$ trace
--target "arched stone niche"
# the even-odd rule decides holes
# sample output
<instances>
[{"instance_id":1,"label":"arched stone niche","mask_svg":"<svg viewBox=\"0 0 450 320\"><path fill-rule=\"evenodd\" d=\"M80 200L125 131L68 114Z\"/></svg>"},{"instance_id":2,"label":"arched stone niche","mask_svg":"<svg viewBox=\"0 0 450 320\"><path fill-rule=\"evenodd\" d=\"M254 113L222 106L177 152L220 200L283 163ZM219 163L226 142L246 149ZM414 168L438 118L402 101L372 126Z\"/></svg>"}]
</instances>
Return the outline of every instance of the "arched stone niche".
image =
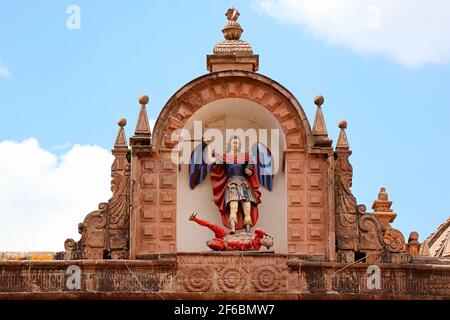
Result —
<instances>
[{"instance_id":1,"label":"arched stone niche","mask_svg":"<svg viewBox=\"0 0 450 320\"><path fill-rule=\"evenodd\" d=\"M275 239L273 248L276 252L287 253L287 229L285 177L283 170L283 153L285 149L285 137L275 117L262 106L250 100L238 98L227 98L214 101L197 110L189 119L184 128L191 133L190 137L194 137L194 121L201 121L204 132L211 128L219 130L225 138L226 129L241 129L245 132L249 129L265 129L261 134L267 133L267 145L272 152L275 164L276 173L274 177L274 186L272 192L262 187L260 189L262 193L262 202L259 206L260 217L255 227L269 232ZM183 252L206 251L205 242L213 238L213 233L209 230L187 220L192 211L197 211L199 217L205 219L218 225L222 225L219 211L212 198L211 182L209 178L192 190L189 185L189 164L181 164L177 177L177 250ZM248 142L245 150L248 151Z\"/></svg>"},{"instance_id":2,"label":"arched stone niche","mask_svg":"<svg viewBox=\"0 0 450 320\"><path fill-rule=\"evenodd\" d=\"M334 215L332 206L333 188L329 182L332 176L327 158L327 152L314 148L310 125L300 104L290 92L275 81L256 73L243 71L223 71L208 74L195 79L184 86L171 97L162 110L156 122L149 151L136 154L132 170L133 181L139 182L134 185L132 196L133 210L131 228L131 257L148 254L183 251L205 251L204 242L212 236L212 232L189 223L187 219L192 210L196 210L205 218L219 223L219 212L212 202L212 194L209 179L193 191L196 197L207 196L202 206L200 199L185 206L186 198L184 193L188 180L186 168L181 167L181 172L171 158L172 149L178 142L171 137L176 130L189 127L196 117L204 117L212 123L239 118L243 125L254 125L280 128L282 133L283 176L277 177L275 186L283 195L274 190L273 196L264 191L262 198L263 206L268 206L277 194L277 201L282 204L277 223L271 226L267 224L269 217L264 211L274 211L269 207L262 207L259 224L270 232L274 232L277 239L276 251L294 254L329 255L334 249ZM230 107L232 100L250 112L249 116L241 117ZM185 244L192 241L192 234L198 235L197 243ZM217 112L215 120L207 114ZM252 120L252 115L258 118Z\"/></svg>"}]
</instances>

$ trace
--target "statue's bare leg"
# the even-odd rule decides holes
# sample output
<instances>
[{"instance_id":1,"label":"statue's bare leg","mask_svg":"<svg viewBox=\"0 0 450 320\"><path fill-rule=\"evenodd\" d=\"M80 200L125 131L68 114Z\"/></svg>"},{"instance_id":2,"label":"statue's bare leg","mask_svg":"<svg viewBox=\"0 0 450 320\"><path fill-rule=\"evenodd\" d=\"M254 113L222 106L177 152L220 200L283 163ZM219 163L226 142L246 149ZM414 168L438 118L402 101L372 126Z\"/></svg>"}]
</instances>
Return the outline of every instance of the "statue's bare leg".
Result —
<instances>
[{"instance_id":1,"label":"statue's bare leg","mask_svg":"<svg viewBox=\"0 0 450 320\"><path fill-rule=\"evenodd\" d=\"M241 203L244 213L244 223L247 234L248 233L250 232L250 228L252 223L250 212L251 212L251 202L247 201L242 201Z\"/></svg>"},{"instance_id":2,"label":"statue's bare leg","mask_svg":"<svg viewBox=\"0 0 450 320\"><path fill-rule=\"evenodd\" d=\"M234 234L235 232L235 227L237 223L237 214L239 201L230 201L229 205L230 207L230 225L231 229L230 234Z\"/></svg>"},{"instance_id":3,"label":"statue's bare leg","mask_svg":"<svg viewBox=\"0 0 450 320\"><path fill-rule=\"evenodd\" d=\"M226 232L221 227L210 223L210 222L197 218L197 213L195 212L190 216L189 220L192 221L193 221L200 225L208 228L212 231L214 232L216 238L223 238L226 236Z\"/></svg>"}]
</instances>

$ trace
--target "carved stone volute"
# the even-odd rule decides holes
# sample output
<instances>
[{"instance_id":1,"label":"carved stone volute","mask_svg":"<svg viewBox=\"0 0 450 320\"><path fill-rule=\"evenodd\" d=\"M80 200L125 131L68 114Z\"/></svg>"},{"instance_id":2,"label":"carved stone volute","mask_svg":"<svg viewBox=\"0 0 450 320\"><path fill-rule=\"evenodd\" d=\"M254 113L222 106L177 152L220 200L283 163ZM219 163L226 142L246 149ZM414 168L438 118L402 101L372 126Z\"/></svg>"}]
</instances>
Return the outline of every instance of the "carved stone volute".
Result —
<instances>
[{"instance_id":1,"label":"carved stone volute","mask_svg":"<svg viewBox=\"0 0 450 320\"><path fill-rule=\"evenodd\" d=\"M128 162L127 157L129 150L126 140L124 129L126 123L126 119L121 119L117 122L120 128L118 133L112 153L115 158L111 167L111 186L112 196L108 202L99 204L99 209L88 214L82 223L78 224L78 230L81 235L81 239L77 242L72 239L67 239L64 244L66 252L66 259L95 259L114 258L127 258L129 250L129 221L130 193L130 166Z\"/></svg>"}]
</instances>

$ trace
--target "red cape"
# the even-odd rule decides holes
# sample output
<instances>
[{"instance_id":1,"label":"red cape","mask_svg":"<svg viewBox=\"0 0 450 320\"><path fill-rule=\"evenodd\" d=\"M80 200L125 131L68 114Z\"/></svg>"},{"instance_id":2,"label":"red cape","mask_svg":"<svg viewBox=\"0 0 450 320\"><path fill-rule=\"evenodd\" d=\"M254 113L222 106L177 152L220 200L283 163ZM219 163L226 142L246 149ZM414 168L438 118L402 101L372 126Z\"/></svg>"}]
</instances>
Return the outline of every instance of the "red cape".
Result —
<instances>
[{"instance_id":1,"label":"red cape","mask_svg":"<svg viewBox=\"0 0 450 320\"><path fill-rule=\"evenodd\" d=\"M221 214L223 224L227 227L230 228L229 214L230 215L229 207L225 208L225 193L227 182L227 177L225 163L242 163L249 160L249 156L246 152L245 154L239 154L234 156L230 155L216 155L216 159L223 163L213 165L211 171L211 178L214 201L218 207ZM253 193L256 200L256 204L252 203L251 208L252 227L256 224L259 215L257 206L260 202L261 193L259 190L259 183L256 166L254 164L250 164L253 172L251 176L246 176ZM239 205L237 215L238 221L235 227L237 231L244 228L244 213L241 205Z\"/></svg>"}]
</instances>

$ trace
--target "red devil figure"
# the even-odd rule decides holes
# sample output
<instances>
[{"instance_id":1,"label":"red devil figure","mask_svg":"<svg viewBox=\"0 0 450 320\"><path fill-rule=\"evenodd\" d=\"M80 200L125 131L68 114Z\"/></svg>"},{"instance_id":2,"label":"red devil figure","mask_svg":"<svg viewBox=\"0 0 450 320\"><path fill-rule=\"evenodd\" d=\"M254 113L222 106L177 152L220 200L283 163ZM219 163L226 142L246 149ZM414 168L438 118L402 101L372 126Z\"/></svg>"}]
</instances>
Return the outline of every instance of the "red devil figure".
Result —
<instances>
[{"instance_id":1,"label":"red devil figure","mask_svg":"<svg viewBox=\"0 0 450 320\"><path fill-rule=\"evenodd\" d=\"M197 214L195 211L188 220L193 221L202 226L209 228L215 234L215 238L206 242L207 246L213 250L218 251L240 251L259 250L261 246L265 246L268 249L273 246L273 238L265 232L261 230L255 230L255 234L242 233L235 235L229 235L219 226L210 223L204 220L197 218Z\"/></svg>"}]
</instances>

